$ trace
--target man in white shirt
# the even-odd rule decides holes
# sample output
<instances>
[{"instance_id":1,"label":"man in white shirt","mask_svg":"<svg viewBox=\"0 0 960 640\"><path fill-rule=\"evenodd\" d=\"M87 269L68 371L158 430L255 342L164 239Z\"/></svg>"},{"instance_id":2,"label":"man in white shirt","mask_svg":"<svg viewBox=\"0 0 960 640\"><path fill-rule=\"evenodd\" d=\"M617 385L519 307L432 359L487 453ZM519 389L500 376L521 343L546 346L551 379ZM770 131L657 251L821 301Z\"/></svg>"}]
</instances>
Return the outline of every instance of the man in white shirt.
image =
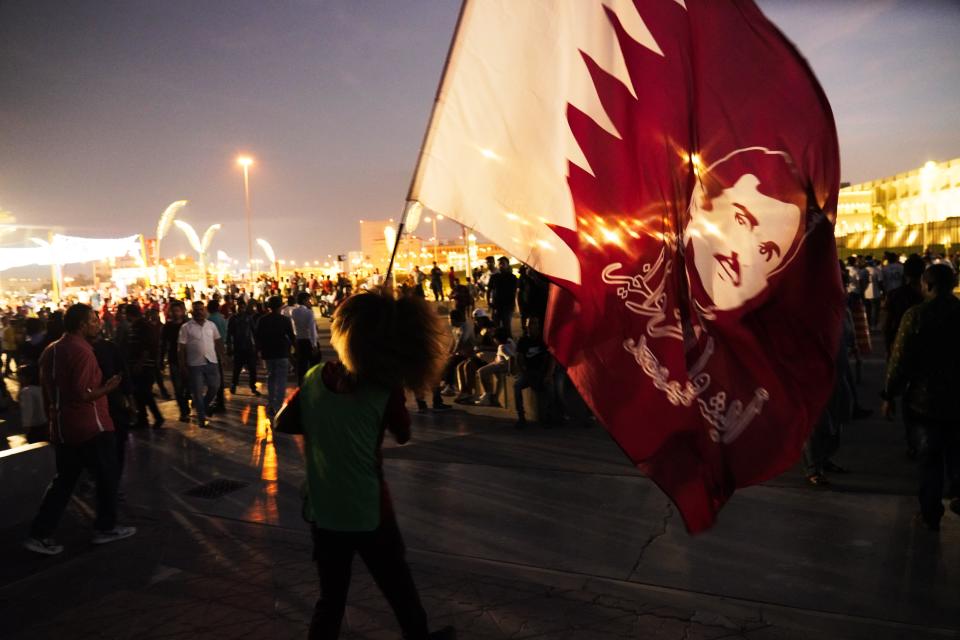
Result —
<instances>
[{"instance_id":1,"label":"man in white shirt","mask_svg":"<svg viewBox=\"0 0 960 640\"><path fill-rule=\"evenodd\" d=\"M867 257L866 280L863 293L868 319L869 326L873 329L877 328L879 320L879 316L880 304L883 292L883 275L879 266L873 261L872 257Z\"/></svg>"},{"instance_id":2,"label":"man in white shirt","mask_svg":"<svg viewBox=\"0 0 960 640\"><path fill-rule=\"evenodd\" d=\"M183 324L178 335L178 356L182 376L188 380L194 408L197 414L198 425L202 428L206 426L206 418L210 405L216 397L220 384L220 373L218 364L223 356L223 346L217 327L207 320L207 306L201 301L195 301L192 306L192 320Z\"/></svg>"},{"instance_id":3,"label":"man in white shirt","mask_svg":"<svg viewBox=\"0 0 960 640\"><path fill-rule=\"evenodd\" d=\"M304 376L310 367L310 363L317 348L318 337L316 320L310 302L310 294L302 291L297 297L297 303L290 312L294 327L294 333L296 338L295 349L296 366L298 385L302 384Z\"/></svg>"}]
</instances>

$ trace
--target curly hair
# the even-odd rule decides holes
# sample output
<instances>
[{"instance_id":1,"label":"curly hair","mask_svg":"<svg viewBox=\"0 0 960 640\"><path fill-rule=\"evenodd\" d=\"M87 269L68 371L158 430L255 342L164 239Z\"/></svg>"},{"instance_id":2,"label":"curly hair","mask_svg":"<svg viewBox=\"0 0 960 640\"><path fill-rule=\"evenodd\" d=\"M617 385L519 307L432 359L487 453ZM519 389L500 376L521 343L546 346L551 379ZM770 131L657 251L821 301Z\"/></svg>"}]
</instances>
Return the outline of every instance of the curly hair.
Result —
<instances>
[{"instance_id":1,"label":"curly hair","mask_svg":"<svg viewBox=\"0 0 960 640\"><path fill-rule=\"evenodd\" d=\"M359 382L391 387L401 386L416 391L429 389L437 383L444 363L448 336L440 316L430 304L418 297L402 297L395 300L389 291L379 288L346 299L335 311L331 328L331 343L348 372Z\"/></svg>"}]
</instances>

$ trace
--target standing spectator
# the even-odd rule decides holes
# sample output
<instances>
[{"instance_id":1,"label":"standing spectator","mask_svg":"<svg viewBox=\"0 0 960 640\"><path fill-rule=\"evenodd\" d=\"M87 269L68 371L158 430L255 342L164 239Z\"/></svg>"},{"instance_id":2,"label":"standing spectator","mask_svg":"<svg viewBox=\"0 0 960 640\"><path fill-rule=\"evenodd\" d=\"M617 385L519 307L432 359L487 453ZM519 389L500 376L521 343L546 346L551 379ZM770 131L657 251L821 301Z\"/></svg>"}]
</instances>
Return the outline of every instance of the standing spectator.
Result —
<instances>
[{"instance_id":1,"label":"standing spectator","mask_svg":"<svg viewBox=\"0 0 960 640\"><path fill-rule=\"evenodd\" d=\"M255 313L255 302L245 303L241 302L238 313L231 316L228 323L227 338L228 349L232 352L233 362L232 380L230 389L231 395L235 395L241 370L245 367L248 373L250 390L255 397L261 395L257 388L257 357L255 339L257 320Z\"/></svg>"},{"instance_id":2,"label":"standing spectator","mask_svg":"<svg viewBox=\"0 0 960 640\"><path fill-rule=\"evenodd\" d=\"M885 300L885 315L883 329L887 357L889 361L900 325L905 314L909 309L923 302L922 278L925 267L923 260L918 255L914 254L907 259L903 266L903 276L904 284L888 293ZM901 415L904 427L904 435L907 449L906 453L908 458L915 459L917 454L917 446L914 426L916 422L916 417L908 405L904 405Z\"/></svg>"},{"instance_id":3,"label":"standing spectator","mask_svg":"<svg viewBox=\"0 0 960 640\"><path fill-rule=\"evenodd\" d=\"M472 312L473 300L466 285L462 285L457 282L451 290L449 297L454 303L454 308L463 312L468 317Z\"/></svg>"},{"instance_id":4,"label":"standing spectator","mask_svg":"<svg viewBox=\"0 0 960 640\"><path fill-rule=\"evenodd\" d=\"M114 328L112 337L125 358L129 361L128 356L129 324L126 312L127 304L118 304L114 316Z\"/></svg>"},{"instance_id":5,"label":"standing spectator","mask_svg":"<svg viewBox=\"0 0 960 640\"><path fill-rule=\"evenodd\" d=\"M489 297L491 306L494 325L505 329L508 335L512 335L512 320L516 304L517 278L512 272L512 268L507 257L503 256L497 262L499 270L491 276Z\"/></svg>"},{"instance_id":6,"label":"standing spectator","mask_svg":"<svg viewBox=\"0 0 960 640\"><path fill-rule=\"evenodd\" d=\"M178 361L182 376L189 381L189 388L197 418L198 425L202 428L207 427L206 419L210 405L214 400L220 385L219 364L223 356L223 346L218 330L213 323L207 321L207 309L204 303L199 300L192 304L192 320L184 323L181 327L178 338Z\"/></svg>"},{"instance_id":7,"label":"standing spectator","mask_svg":"<svg viewBox=\"0 0 960 640\"><path fill-rule=\"evenodd\" d=\"M492 308L492 301L491 296L490 281L494 274L497 273L496 260L494 256L490 255L485 258L485 271L480 277L479 282L484 293L488 308Z\"/></svg>"},{"instance_id":8,"label":"standing spectator","mask_svg":"<svg viewBox=\"0 0 960 640\"><path fill-rule=\"evenodd\" d=\"M877 329L879 322L879 315L880 305L883 294L883 287L882 272L879 266L873 261L872 257L868 257L866 269L866 284L863 289L863 295L867 312L869 325L871 329Z\"/></svg>"},{"instance_id":9,"label":"standing spectator","mask_svg":"<svg viewBox=\"0 0 960 640\"><path fill-rule=\"evenodd\" d=\"M903 285L904 279L904 265L900 262L896 253L890 252L885 253L885 263L882 268L882 275L885 294L887 294Z\"/></svg>"},{"instance_id":10,"label":"standing spectator","mask_svg":"<svg viewBox=\"0 0 960 640\"><path fill-rule=\"evenodd\" d=\"M225 343L227 330L227 322L221 311L220 301L215 298L207 302L208 317L208 321L212 322L217 329L220 340ZM219 387L217 391L216 402L210 413L219 413L225 411L225 399L224 395L225 381L223 370L223 361L218 361L218 369L220 381Z\"/></svg>"},{"instance_id":11,"label":"standing spectator","mask_svg":"<svg viewBox=\"0 0 960 640\"><path fill-rule=\"evenodd\" d=\"M413 273L412 273L414 285L414 294L416 297L425 298L425 293L423 287L424 282L426 279L426 275L420 270L419 266L414 266Z\"/></svg>"},{"instance_id":12,"label":"standing spectator","mask_svg":"<svg viewBox=\"0 0 960 640\"><path fill-rule=\"evenodd\" d=\"M165 386L161 364L162 361L161 354L162 347L161 340L163 325L160 319L160 314L156 304L153 304L144 314L153 331L157 337L157 351L154 355L154 363L155 361L154 374L155 379L161 398L170 401L171 397Z\"/></svg>"},{"instance_id":13,"label":"standing spectator","mask_svg":"<svg viewBox=\"0 0 960 640\"><path fill-rule=\"evenodd\" d=\"M430 272L431 290L434 296L435 300L439 301L444 299L443 284L442 282L443 272L438 266L436 262L433 262L433 266Z\"/></svg>"},{"instance_id":14,"label":"standing spectator","mask_svg":"<svg viewBox=\"0 0 960 640\"><path fill-rule=\"evenodd\" d=\"M317 349L318 338L316 321L310 301L310 294L303 292L297 295L297 304L291 312L291 318L293 322L296 340L295 347L295 353L297 380L298 387L302 384L303 378L310 366Z\"/></svg>"},{"instance_id":15,"label":"standing spectator","mask_svg":"<svg viewBox=\"0 0 960 640\"><path fill-rule=\"evenodd\" d=\"M137 408L137 427L148 427L147 410L154 416L154 429L162 428L164 419L155 401L152 390L155 378L156 356L160 348L160 334L143 316L139 307L131 305L127 308L127 314L130 324L128 346L129 362Z\"/></svg>"},{"instance_id":16,"label":"standing spectator","mask_svg":"<svg viewBox=\"0 0 960 640\"><path fill-rule=\"evenodd\" d=\"M136 391L128 366L120 350L115 343L108 339L100 332L92 340L93 350L103 378L108 379L119 376L121 381L119 386L106 395L110 418L114 426L117 449L117 472L118 482L122 478L125 462L125 456L131 418L131 411L135 403L130 400Z\"/></svg>"},{"instance_id":17,"label":"standing spectator","mask_svg":"<svg viewBox=\"0 0 960 640\"><path fill-rule=\"evenodd\" d=\"M451 293L454 291L459 283L459 281L454 270L454 266L450 266L447 274L448 278L449 289Z\"/></svg>"},{"instance_id":18,"label":"standing spectator","mask_svg":"<svg viewBox=\"0 0 960 640\"><path fill-rule=\"evenodd\" d=\"M554 362L542 338L540 322L538 318L532 316L527 322L525 334L520 338L516 345L518 369L518 374L514 384L515 400L518 417L515 427L520 428L527 426L522 390L529 387L539 392L544 390L552 382Z\"/></svg>"},{"instance_id":19,"label":"standing spectator","mask_svg":"<svg viewBox=\"0 0 960 640\"><path fill-rule=\"evenodd\" d=\"M4 315L2 319L2 348L2 352L5 362L3 363L2 376L7 377L11 376L12 372L12 364L15 358L17 346L16 335L16 330L13 317Z\"/></svg>"},{"instance_id":20,"label":"standing spectator","mask_svg":"<svg viewBox=\"0 0 960 640\"><path fill-rule=\"evenodd\" d=\"M279 313L284 303L279 296L272 296L266 304L270 312L259 320L256 332L256 343L267 368L268 400L267 411L271 418L278 412L284 401L289 363L290 349L296 340L290 319Z\"/></svg>"},{"instance_id":21,"label":"standing spectator","mask_svg":"<svg viewBox=\"0 0 960 640\"><path fill-rule=\"evenodd\" d=\"M137 532L134 527L118 526L116 522L117 482L117 451L113 424L110 418L106 396L120 385L120 377L116 376L104 381L90 342L100 331L99 318L90 306L75 303L67 312L64 321L65 335L43 351L40 364L42 384L47 405L51 440L54 444L57 473L44 496L24 546L34 552L47 555L58 555L64 549L51 538L68 503L81 473L86 470L95 478L97 506L93 544L104 544L132 536Z\"/></svg>"},{"instance_id":22,"label":"standing spectator","mask_svg":"<svg viewBox=\"0 0 960 640\"><path fill-rule=\"evenodd\" d=\"M159 367L162 371L165 357L168 366L175 399L178 405L180 413L179 422L189 422L188 381L184 376L179 365L179 332L185 320L185 304L179 300L172 300L169 305L169 311L166 322L161 331L161 346Z\"/></svg>"},{"instance_id":23,"label":"standing spectator","mask_svg":"<svg viewBox=\"0 0 960 640\"><path fill-rule=\"evenodd\" d=\"M960 380L960 301L953 294L957 276L948 265L936 264L928 268L923 275L925 301L911 308L904 314L889 361L884 392L884 414L891 418L895 411L894 398L904 395L904 403L914 414L920 467L919 518L929 530L938 531L944 510L942 503L945 468L953 488L960 486L960 397L957 391ZM960 514L960 499L954 498L950 508Z\"/></svg>"}]
</instances>

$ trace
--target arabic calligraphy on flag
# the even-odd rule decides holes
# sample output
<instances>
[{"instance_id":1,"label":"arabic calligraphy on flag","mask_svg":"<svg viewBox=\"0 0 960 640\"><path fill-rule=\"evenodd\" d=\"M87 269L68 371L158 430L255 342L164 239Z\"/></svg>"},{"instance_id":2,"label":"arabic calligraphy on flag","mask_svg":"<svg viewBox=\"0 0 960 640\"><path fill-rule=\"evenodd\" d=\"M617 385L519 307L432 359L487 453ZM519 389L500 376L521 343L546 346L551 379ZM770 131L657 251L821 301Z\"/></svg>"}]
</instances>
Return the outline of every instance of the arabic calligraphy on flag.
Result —
<instances>
[{"instance_id":1,"label":"arabic calligraphy on flag","mask_svg":"<svg viewBox=\"0 0 960 640\"><path fill-rule=\"evenodd\" d=\"M690 532L708 528L735 489L771 478L793 464L830 394L843 304L832 227L839 183L838 142L829 103L804 59L751 1L606 0L466 2L409 198L477 230L560 285L552 297L546 340L592 409L629 458L674 499Z\"/></svg>"}]
</instances>

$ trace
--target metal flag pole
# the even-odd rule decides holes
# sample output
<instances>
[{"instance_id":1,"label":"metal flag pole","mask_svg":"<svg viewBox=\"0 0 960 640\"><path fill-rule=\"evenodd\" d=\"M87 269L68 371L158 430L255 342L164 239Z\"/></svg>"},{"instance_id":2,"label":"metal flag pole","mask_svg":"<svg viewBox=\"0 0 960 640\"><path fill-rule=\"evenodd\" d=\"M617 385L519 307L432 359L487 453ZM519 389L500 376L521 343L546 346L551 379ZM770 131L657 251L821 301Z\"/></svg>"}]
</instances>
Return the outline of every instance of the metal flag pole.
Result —
<instances>
[{"instance_id":1,"label":"metal flag pole","mask_svg":"<svg viewBox=\"0 0 960 640\"><path fill-rule=\"evenodd\" d=\"M446 92L448 73L453 60L459 49L459 36L471 0L463 0L448 50L441 77L432 107L431 113L411 180L392 251L385 278L385 282L390 286L397 249L404 233L408 212L415 206L420 206L418 202L413 200L413 195L421 177L422 160L432 141L436 117L439 106Z\"/></svg>"}]
</instances>

